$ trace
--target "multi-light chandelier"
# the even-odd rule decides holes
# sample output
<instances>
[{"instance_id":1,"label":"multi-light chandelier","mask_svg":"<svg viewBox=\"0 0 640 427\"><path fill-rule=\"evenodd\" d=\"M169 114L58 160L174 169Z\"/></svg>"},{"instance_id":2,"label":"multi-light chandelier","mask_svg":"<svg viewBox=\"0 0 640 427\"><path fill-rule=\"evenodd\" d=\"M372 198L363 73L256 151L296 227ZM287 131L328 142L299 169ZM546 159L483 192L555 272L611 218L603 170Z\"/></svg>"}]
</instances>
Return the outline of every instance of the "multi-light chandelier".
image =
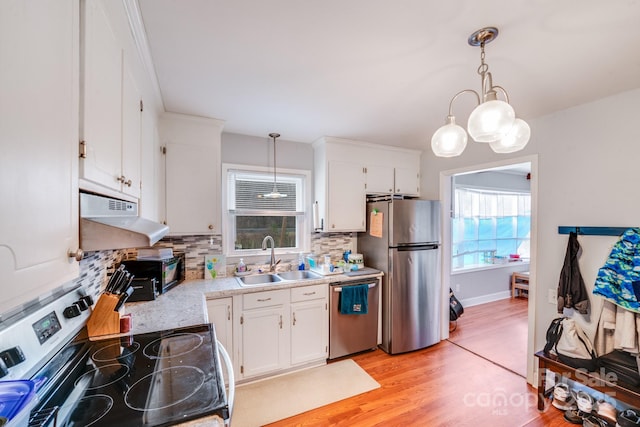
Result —
<instances>
[{"instance_id":1,"label":"multi-light chandelier","mask_svg":"<svg viewBox=\"0 0 640 427\"><path fill-rule=\"evenodd\" d=\"M481 94L471 89L466 89L459 92L451 99L445 125L439 128L433 135L431 142L432 149L435 155L441 157L452 157L460 155L464 150L467 144L468 137L465 129L455 123L455 118L452 111L453 102L461 95L465 93L471 93L476 96L478 105L469 116L467 128L470 136L477 142L488 142L495 153L508 153L518 151L524 148L530 139L530 128L524 120L515 117L515 113L509 102L509 98L505 89L500 86L493 86L492 77L485 62L485 45L495 39L498 34L498 29L494 27L486 27L475 32L469 37L468 42L471 46L479 46L481 50L481 62L477 72L481 76L482 86ZM497 91L501 92L506 101L498 100Z\"/></svg>"}]
</instances>

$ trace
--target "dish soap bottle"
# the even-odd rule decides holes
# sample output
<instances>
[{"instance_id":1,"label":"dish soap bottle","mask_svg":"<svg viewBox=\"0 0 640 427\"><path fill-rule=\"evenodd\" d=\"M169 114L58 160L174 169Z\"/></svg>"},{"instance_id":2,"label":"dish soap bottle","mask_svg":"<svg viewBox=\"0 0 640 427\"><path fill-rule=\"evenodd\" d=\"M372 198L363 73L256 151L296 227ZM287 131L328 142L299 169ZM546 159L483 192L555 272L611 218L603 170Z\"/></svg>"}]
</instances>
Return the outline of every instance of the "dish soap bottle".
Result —
<instances>
[{"instance_id":1,"label":"dish soap bottle","mask_svg":"<svg viewBox=\"0 0 640 427\"><path fill-rule=\"evenodd\" d=\"M237 272L242 273L246 272L247 270L246 264L244 263L242 258L241 258L237 266Z\"/></svg>"},{"instance_id":2,"label":"dish soap bottle","mask_svg":"<svg viewBox=\"0 0 640 427\"><path fill-rule=\"evenodd\" d=\"M303 254L301 253L300 252L298 259L298 270L305 270L305 259Z\"/></svg>"}]
</instances>

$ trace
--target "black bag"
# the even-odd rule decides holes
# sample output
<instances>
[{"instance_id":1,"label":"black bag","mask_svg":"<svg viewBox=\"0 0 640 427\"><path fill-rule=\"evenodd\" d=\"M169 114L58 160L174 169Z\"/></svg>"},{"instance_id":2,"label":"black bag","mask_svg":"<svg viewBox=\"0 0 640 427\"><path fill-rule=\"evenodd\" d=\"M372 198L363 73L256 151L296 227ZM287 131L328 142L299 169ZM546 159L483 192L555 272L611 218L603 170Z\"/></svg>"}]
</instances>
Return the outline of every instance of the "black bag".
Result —
<instances>
[{"instance_id":1,"label":"black bag","mask_svg":"<svg viewBox=\"0 0 640 427\"><path fill-rule=\"evenodd\" d=\"M450 288L450 321L455 321L463 314L464 310L463 306L460 302L455 296L452 290Z\"/></svg>"},{"instance_id":2,"label":"black bag","mask_svg":"<svg viewBox=\"0 0 640 427\"><path fill-rule=\"evenodd\" d=\"M640 376L638 364L635 357L625 351L615 350L598 358L599 366L605 369L607 373L614 373L617 377L617 379L627 384L635 387L640 386Z\"/></svg>"}]
</instances>

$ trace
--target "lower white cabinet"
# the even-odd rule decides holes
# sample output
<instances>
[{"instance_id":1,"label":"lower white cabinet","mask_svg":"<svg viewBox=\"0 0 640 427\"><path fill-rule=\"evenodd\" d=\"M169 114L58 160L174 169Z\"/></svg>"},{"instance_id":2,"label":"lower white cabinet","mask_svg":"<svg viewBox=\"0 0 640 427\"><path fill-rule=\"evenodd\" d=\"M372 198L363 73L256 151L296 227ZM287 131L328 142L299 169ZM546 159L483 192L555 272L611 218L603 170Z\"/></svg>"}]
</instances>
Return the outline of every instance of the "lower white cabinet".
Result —
<instances>
[{"instance_id":1,"label":"lower white cabinet","mask_svg":"<svg viewBox=\"0 0 640 427\"><path fill-rule=\"evenodd\" d=\"M291 365L295 366L321 359L326 359L328 355L328 317L327 284L311 286L291 289L290 319L291 323Z\"/></svg>"},{"instance_id":2,"label":"lower white cabinet","mask_svg":"<svg viewBox=\"0 0 640 427\"><path fill-rule=\"evenodd\" d=\"M288 316L289 290L275 290L242 295L243 309L240 319L241 343L241 351L240 372L242 377L246 378L266 374L286 368L289 364L288 354L287 350L289 337Z\"/></svg>"},{"instance_id":3,"label":"lower white cabinet","mask_svg":"<svg viewBox=\"0 0 640 427\"><path fill-rule=\"evenodd\" d=\"M207 299L206 303L207 307L209 322L215 326L216 335L218 340L231 355L233 351L233 301L232 297L225 297L227 298L211 299Z\"/></svg>"},{"instance_id":4,"label":"lower white cabinet","mask_svg":"<svg viewBox=\"0 0 640 427\"><path fill-rule=\"evenodd\" d=\"M229 338L225 347L233 351L233 361L238 379L243 380L267 376L305 366L326 363L328 352L328 284L315 285L249 293L234 296L230 310L233 324L229 326L234 335L235 340ZM229 298L207 300L210 321L216 325L216 331L223 329L219 324L228 324L228 317L225 312ZM234 308L238 314L234 316Z\"/></svg>"}]
</instances>

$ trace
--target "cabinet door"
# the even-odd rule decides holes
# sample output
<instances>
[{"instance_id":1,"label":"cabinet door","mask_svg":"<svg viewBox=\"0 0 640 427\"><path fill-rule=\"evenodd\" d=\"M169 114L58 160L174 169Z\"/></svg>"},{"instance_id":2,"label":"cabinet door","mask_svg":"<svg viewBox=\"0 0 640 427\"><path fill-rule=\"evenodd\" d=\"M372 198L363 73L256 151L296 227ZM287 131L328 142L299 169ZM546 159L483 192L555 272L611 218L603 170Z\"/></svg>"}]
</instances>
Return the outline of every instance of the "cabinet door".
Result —
<instances>
[{"instance_id":1,"label":"cabinet door","mask_svg":"<svg viewBox=\"0 0 640 427\"><path fill-rule=\"evenodd\" d=\"M212 300L208 299L206 300L209 322L215 326L216 335L218 340L225 348L230 355L233 354L233 349L232 344L233 334L232 297L227 298L213 299Z\"/></svg>"},{"instance_id":2,"label":"cabinet door","mask_svg":"<svg viewBox=\"0 0 640 427\"><path fill-rule=\"evenodd\" d=\"M366 194L392 194L394 191L394 170L393 166L373 165L366 165Z\"/></svg>"},{"instance_id":3,"label":"cabinet door","mask_svg":"<svg viewBox=\"0 0 640 427\"><path fill-rule=\"evenodd\" d=\"M79 40L78 3L72 0L49 2L25 2L21 0L3 0L0 5L0 127L2 134L2 152L0 156L0 193L3 207L0 216L0 313L4 313L28 301L43 295L78 276L78 262L68 257L68 251L78 249L78 136Z\"/></svg>"},{"instance_id":4,"label":"cabinet door","mask_svg":"<svg viewBox=\"0 0 640 427\"><path fill-rule=\"evenodd\" d=\"M365 231L365 209L366 205L365 190L365 175L362 166L347 162L337 161L330 161L328 165L327 182L328 180L328 192L327 214L328 222L325 228L327 232L352 231Z\"/></svg>"},{"instance_id":5,"label":"cabinet door","mask_svg":"<svg viewBox=\"0 0 640 427\"><path fill-rule=\"evenodd\" d=\"M394 191L396 194L411 195L419 196L420 191L419 186L419 173L418 169L395 167L395 186Z\"/></svg>"},{"instance_id":6,"label":"cabinet door","mask_svg":"<svg viewBox=\"0 0 640 427\"><path fill-rule=\"evenodd\" d=\"M85 144L86 156L80 163L80 177L118 191L122 190L119 179L122 171L122 108L123 52L100 1L85 1L81 3L84 10L82 15L84 32L82 36L84 44L82 55L83 65L82 86L82 109L81 138Z\"/></svg>"},{"instance_id":7,"label":"cabinet door","mask_svg":"<svg viewBox=\"0 0 640 427\"><path fill-rule=\"evenodd\" d=\"M171 233L194 234L208 234L214 232L220 233L220 155L219 146L214 145L204 146L172 143L166 145L166 221Z\"/></svg>"},{"instance_id":8,"label":"cabinet door","mask_svg":"<svg viewBox=\"0 0 640 427\"><path fill-rule=\"evenodd\" d=\"M318 360L326 359L328 347L328 315L326 298L295 303L291 304L291 365L296 365Z\"/></svg>"},{"instance_id":9,"label":"cabinet door","mask_svg":"<svg viewBox=\"0 0 640 427\"><path fill-rule=\"evenodd\" d=\"M289 365L287 354L289 336L288 331L288 323L282 305L274 307L244 311L241 318L242 352L241 372L244 378L265 374L285 368Z\"/></svg>"},{"instance_id":10,"label":"cabinet door","mask_svg":"<svg viewBox=\"0 0 640 427\"><path fill-rule=\"evenodd\" d=\"M140 156L141 148L141 104L140 93L137 87L134 78L127 69L123 76L122 97L122 160L121 191L136 198L140 196L141 184L141 160Z\"/></svg>"}]
</instances>

